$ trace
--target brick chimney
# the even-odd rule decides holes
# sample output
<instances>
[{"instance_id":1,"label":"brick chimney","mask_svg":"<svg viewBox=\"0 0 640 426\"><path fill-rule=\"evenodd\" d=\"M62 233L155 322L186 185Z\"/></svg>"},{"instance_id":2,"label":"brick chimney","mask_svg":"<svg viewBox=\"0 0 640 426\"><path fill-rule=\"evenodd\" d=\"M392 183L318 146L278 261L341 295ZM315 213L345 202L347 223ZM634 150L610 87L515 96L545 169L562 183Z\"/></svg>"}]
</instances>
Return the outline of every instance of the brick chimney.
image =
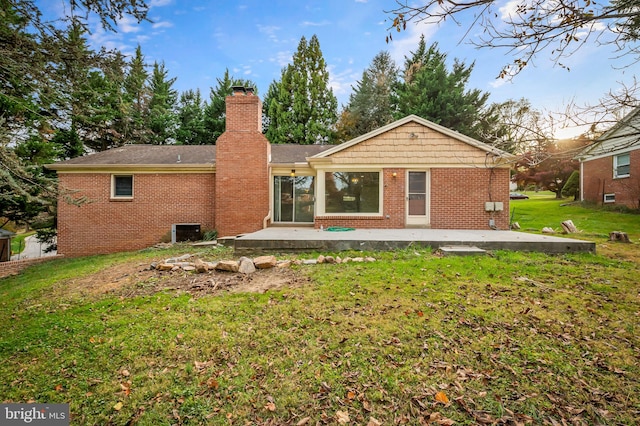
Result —
<instances>
[{"instance_id":1,"label":"brick chimney","mask_svg":"<svg viewBox=\"0 0 640 426\"><path fill-rule=\"evenodd\" d=\"M259 98L254 93L253 88L246 88L242 86L234 86L232 95L226 98L226 131L255 131L262 132L262 105Z\"/></svg>"},{"instance_id":2,"label":"brick chimney","mask_svg":"<svg viewBox=\"0 0 640 426\"><path fill-rule=\"evenodd\" d=\"M264 219L270 211L269 198L270 179L269 164L270 144L262 133L262 105L259 97L255 95L252 88L233 87L233 93L226 98L226 130L216 141L215 214L216 229L221 237L237 235L256 231L262 228Z\"/></svg>"}]
</instances>

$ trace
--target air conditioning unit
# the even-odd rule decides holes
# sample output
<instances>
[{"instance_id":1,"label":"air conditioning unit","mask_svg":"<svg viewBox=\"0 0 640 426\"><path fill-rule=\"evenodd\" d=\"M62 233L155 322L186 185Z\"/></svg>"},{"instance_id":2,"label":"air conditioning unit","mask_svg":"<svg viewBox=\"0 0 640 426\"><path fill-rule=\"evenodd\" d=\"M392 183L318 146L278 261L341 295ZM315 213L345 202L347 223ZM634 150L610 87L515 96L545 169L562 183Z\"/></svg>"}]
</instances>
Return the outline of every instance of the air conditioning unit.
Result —
<instances>
[{"instance_id":1,"label":"air conditioning unit","mask_svg":"<svg viewBox=\"0 0 640 426\"><path fill-rule=\"evenodd\" d=\"M180 223L178 224L173 224L171 233L172 243L187 241L197 241L201 240L201 225L196 223Z\"/></svg>"}]
</instances>

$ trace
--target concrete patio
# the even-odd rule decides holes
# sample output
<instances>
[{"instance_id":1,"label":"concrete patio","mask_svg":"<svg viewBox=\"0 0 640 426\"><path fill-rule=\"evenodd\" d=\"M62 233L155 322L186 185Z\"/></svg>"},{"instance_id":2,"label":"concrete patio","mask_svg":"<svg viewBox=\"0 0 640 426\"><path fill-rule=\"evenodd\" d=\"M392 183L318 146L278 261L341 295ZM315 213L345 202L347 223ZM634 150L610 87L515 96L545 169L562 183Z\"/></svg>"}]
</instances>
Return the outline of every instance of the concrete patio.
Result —
<instances>
[{"instance_id":1,"label":"concrete patio","mask_svg":"<svg viewBox=\"0 0 640 426\"><path fill-rule=\"evenodd\" d=\"M430 247L434 249L453 247L467 248L474 247L485 250L499 250L530 251L550 253L565 253L588 252L595 253L596 248L594 242L562 237L526 233L517 231L475 230L400 229L357 229L349 231L337 232L301 227L271 227L252 233L236 237L233 241L234 248L238 252L320 251L368 250L373 251L390 250L411 247Z\"/></svg>"}]
</instances>

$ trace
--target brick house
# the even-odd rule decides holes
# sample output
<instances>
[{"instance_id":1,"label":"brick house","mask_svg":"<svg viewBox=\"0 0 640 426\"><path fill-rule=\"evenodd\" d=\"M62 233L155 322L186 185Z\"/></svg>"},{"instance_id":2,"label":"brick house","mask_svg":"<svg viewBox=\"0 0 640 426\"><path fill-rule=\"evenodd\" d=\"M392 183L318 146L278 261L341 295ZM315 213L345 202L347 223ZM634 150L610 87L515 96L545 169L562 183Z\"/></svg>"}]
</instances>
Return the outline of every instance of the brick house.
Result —
<instances>
[{"instance_id":1,"label":"brick house","mask_svg":"<svg viewBox=\"0 0 640 426\"><path fill-rule=\"evenodd\" d=\"M49 165L57 172L63 194L58 204L58 253L71 256L105 253L143 248L155 244L172 231L172 224L195 223L206 229L215 229L221 237L253 232L268 226L292 226L378 228L430 227L440 229L509 229L509 176L511 155L416 116L409 116L340 145L271 145L261 132L262 108L260 100L250 89L234 88L234 95L227 97L226 130L214 146L130 145ZM87 202L79 206L63 201L66 196L86 198Z\"/></svg>"},{"instance_id":2,"label":"brick house","mask_svg":"<svg viewBox=\"0 0 640 426\"><path fill-rule=\"evenodd\" d=\"M601 205L620 205L635 209L640 209L640 107L637 107L609 130L599 137L596 142L585 149L578 157L580 161L580 176L581 200Z\"/></svg>"}]
</instances>

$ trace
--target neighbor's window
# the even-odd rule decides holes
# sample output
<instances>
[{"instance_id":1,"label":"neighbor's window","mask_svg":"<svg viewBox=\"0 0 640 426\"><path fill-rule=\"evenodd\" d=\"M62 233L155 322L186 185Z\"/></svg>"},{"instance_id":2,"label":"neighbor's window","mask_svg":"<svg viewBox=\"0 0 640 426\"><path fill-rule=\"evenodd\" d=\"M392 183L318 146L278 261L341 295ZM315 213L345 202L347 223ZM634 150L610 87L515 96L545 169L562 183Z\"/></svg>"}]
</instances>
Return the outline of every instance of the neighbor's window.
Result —
<instances>
[{"instance_id":1,"label":"neighbor's window","mask_svg":"<svg viewBox=\"0 0 640 426\"><path fill-rule=\"evenodd\" d=\"M604 203L615 203L615 193L610 193L608 194L604 194Z\"/></svg>"},{"instance_id":2,"label":"neighbor's window","mask_svg":"<svg viewBox=\"0 0 640 426\"><path fill-rule=\"evenodd\" d=\"M133 198L133 175L113 175L112 180L112 198Z\"/></svg>"},{"instance_id":3,"label":"neighbor's window","mask_svg":"<svg viewBox=\"0 0 640 426\"><path fill-rule=\"evenodd\" d=\"M625 153L627 154L622 154L614 156L614 178L630 177L630 153Z\"/></svg>"},{"instance_id":4,"label":"neighbor's window","mask_svg":"<svg viewBox=\"0 0 640 426\"><path fill-rule=\"evenodd\" d=\"M380 176L379 172L325 172L325 213L380 213Z\"/></svg>"}]
</instances>

